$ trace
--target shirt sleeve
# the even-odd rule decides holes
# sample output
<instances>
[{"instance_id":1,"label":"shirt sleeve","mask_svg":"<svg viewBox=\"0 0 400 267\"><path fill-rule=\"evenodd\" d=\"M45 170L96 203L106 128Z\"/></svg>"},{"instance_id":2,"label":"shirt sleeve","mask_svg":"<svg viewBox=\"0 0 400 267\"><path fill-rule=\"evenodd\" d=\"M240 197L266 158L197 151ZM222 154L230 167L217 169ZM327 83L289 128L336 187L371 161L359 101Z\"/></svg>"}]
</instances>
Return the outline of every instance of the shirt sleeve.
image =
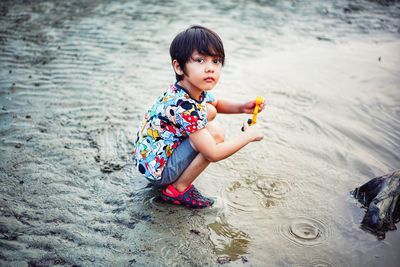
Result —
<instances>
[{"instance_id":1,"label":"shirt sleeve","mask_svg":"<svg viewBox=\"0 0 400 267\"><path fill-rule=\"evenodd\" d=\"M216 101L216 97L211 93L210 92L206 92L206 102L209 103L214 102Z\"/></svg>"},{"instance_id":2,"label":"shirt sleeve","mask_svg":"<svg viewBox=\"0 0 400 267\"><path fill-rule=\"evenodd\" d=\"M207 122L207 118L205 113L198 110L197 104L191 101L183 101L179 106L175 115L177 122L180 126L181 131L188 135L201 129L206 127Z\"/></svg>"}]
</instances>

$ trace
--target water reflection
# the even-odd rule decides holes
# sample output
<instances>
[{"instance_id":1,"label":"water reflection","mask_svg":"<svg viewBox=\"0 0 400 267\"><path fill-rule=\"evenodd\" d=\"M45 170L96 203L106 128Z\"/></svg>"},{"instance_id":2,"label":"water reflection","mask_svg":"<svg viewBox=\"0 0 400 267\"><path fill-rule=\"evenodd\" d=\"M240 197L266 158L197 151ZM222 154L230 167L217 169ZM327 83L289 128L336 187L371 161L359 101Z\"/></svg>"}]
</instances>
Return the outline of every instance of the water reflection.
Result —
<instances>
[{"instance_id":1,"label":"water reflection","mask_svg":"<svg viewBox=\"0 0 400 267\"><path fill-rule=\"evenodd\" d=\"M219 256L227 256L233 261L240 259L243 255L247 254L248 246L250 242L250 236L244 232L233 227L227 222L226 218L221 217L217 217L215 222L208 224L208 226L211 231L211 235L210 237L215 247L214 249Z\"/></svg>"}]
</instances>

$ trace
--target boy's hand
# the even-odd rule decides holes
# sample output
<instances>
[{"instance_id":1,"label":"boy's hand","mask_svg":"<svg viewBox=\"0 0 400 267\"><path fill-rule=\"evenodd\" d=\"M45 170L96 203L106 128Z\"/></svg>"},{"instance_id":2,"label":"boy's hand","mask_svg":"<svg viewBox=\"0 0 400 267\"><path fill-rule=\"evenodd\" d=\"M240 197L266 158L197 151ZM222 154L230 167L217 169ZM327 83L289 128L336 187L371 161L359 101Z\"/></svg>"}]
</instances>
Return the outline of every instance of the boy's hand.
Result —
<instances>
[{"instance_id":1,"label":"boy's hand","mask_svg":"<svg viewBox=\"0 0 400 267\"><path fill-rule=\"evenodd\" d=\"M248 135L250 137L251 141L259 141L263 139L264 137L262 132L258 125L256 124L249 126L247 122L246 121L243 125L244 133Z\"/></svg>"},{"instance_id":2,"label":"boy's hand","mask_svg":"<svg viewBox=\"0 0 400 267\"><path fill-rule=\"evenodd\" d=\"M253 114L254 109L256 104L256 100L254 99L244 103L241 108L243 114L244 113L249 114ZM264 102L265 102L264 98L263 101L260 106L259 111L260 113L265 107Z\"/></svg>"}]
</instances>

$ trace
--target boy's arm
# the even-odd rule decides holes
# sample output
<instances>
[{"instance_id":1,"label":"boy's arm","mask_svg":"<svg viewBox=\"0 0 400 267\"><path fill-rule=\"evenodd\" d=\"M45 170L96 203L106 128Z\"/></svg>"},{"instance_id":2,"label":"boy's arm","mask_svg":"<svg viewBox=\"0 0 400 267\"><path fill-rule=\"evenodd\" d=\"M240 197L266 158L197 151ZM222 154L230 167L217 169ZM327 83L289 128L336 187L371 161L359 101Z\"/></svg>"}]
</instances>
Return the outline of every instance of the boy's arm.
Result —
<instances>
[{"instance_id":1,"label":"boy's arm","mask_svg":"<svg viewBox=\"0 0 400 267\"><path fill-rule=\"evenodd\" d=\"M219 99L211 103L216 107L218 113L233 114L243 113L252 114L255 106L256 102L255 100L251 100L247 102L238 102L230 100L223 99ZM264 100L260 106L259 112L261 112L264 108Z\"/></svg>"},{"instance_id":2,"label":"boy's arm","mask_svg":"<svg viewBox=\"0 0 400 267\"><path fill-rule=\"evenodd\" d=\"M190 134L189 138L191 142L195 147L197 151L203 155L208 161L212 162L216 162L226 158L232 155L249 143L253 141L257 141L262 140L263 136L260 130L257 125L251 126L246 126L245 131L235 138L221 143L216 144L214 139L206 128L202 129Z\"/></svg>"}]
</instances>

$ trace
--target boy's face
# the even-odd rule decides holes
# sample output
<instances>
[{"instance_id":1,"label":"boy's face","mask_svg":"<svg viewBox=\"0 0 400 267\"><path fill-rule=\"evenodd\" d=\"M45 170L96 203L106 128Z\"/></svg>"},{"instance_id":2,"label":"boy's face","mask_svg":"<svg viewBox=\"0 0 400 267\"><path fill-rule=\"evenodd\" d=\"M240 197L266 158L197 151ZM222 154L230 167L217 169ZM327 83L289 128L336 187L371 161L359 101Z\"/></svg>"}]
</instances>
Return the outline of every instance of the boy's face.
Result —
<instances>
[{"instance_id":1,"label":"boy's face","mask_svg":"<svg viewBox=\"0 0 400 267\"><path fill-rule=\"evenodd\" d=\"M222 65L222 61L220 57L216 56L212 56L201 54L194 50L191 57L185 66L186 73L181 83L190 91L194 90L199 92L212 90L218 82L221 74Z\"/></svg>"}]
</instances>

